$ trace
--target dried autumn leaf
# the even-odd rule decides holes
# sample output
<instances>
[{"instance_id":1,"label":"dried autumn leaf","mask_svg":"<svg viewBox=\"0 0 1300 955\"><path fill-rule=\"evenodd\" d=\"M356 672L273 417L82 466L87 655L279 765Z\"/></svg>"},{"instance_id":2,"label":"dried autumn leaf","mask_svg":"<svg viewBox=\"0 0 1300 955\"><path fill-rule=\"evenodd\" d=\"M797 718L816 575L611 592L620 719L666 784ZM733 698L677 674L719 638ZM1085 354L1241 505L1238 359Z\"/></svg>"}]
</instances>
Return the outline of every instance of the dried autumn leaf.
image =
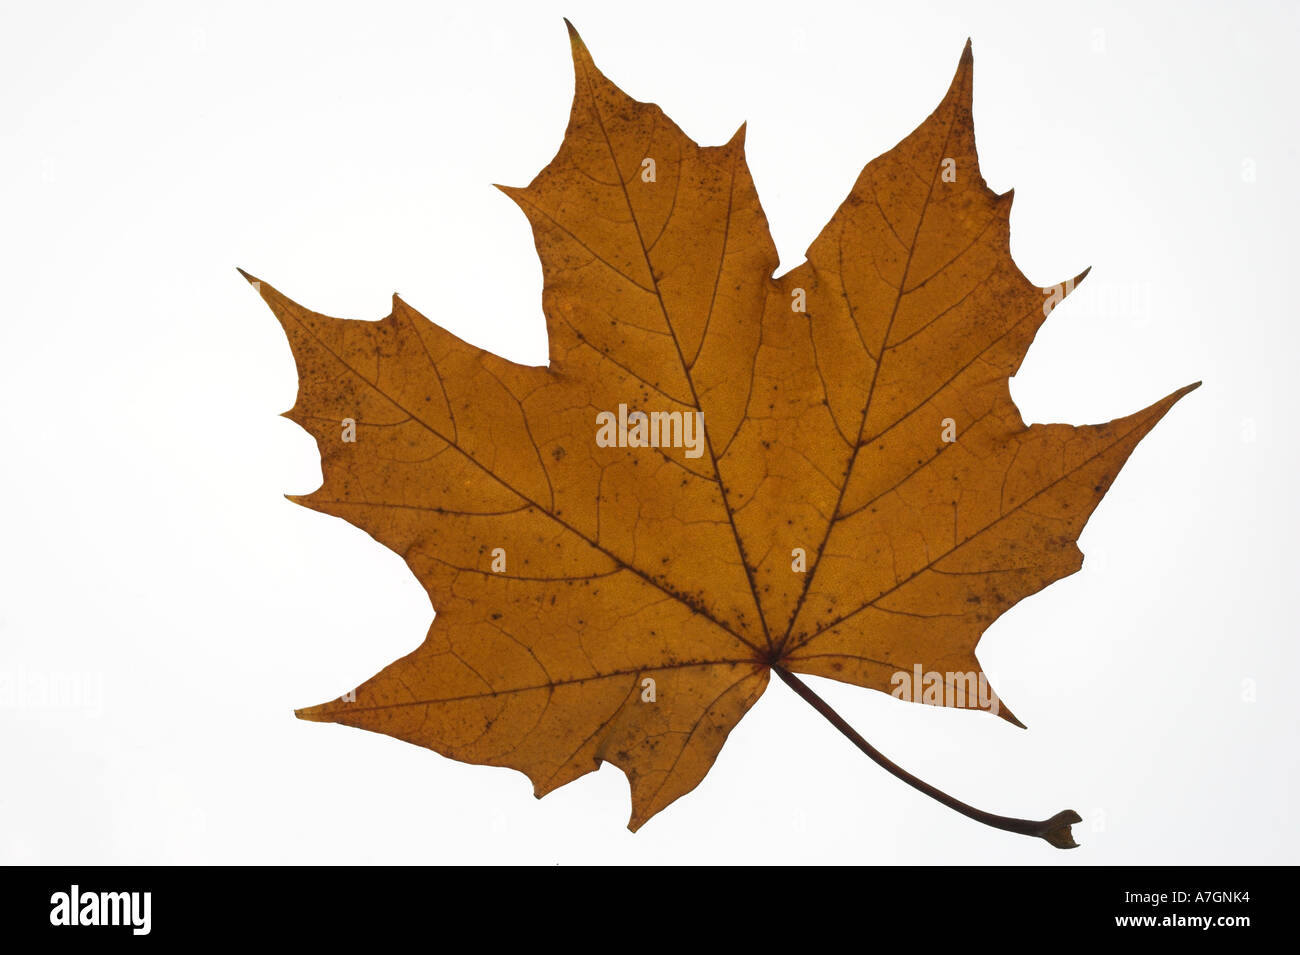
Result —
<instances>
[{"instance_id":1,"label":"dried autumn leaf","mask_svg":"<svg viewBox=\"0 0 1300 955\"><path fill-rule=\"evenodd\" d=\"M1193 384L1131 416L1097 426L1024 425L1008 386L1044 317L1078 279L1046 293L1023 277L1008 253L1010 194L994 195L979 174L971 114L972 58L968 44L946 97L913 134L867 166L798 269L773 279L778 260L743 152L743 128L723 147L698 147L657 106L632 100L604 77L570 27L576 77L572 114L560 152L527 188L505 188L531 221L543 269L550 366L523 367L464 343L394 296L392 313L379 322L339 320L308 311L249 275L288 333L301 384L290 418L317 437L325 480L319 490L292 500L356 524L404 558L438 612L422 645L342 698L297 714L385 733L466 762L513 767L529 776L539 797L611 761L630 779L633 830L703 780L730 731L764 691L773 669L871 755L910 782L974 818L1071 846L1068 811L1037 824L989 816L916 781L875 752L793 674L815 674L890 693L903 673L982 674L974 649L985 628L1011 605L1082 566L1077 536L1135 445ZM596 415L620 409L703 415L703 440L695 457L688 448L601 446ZM943 694L940 702L1012 715L994 696Z\"/></svg>"}]
</instances>

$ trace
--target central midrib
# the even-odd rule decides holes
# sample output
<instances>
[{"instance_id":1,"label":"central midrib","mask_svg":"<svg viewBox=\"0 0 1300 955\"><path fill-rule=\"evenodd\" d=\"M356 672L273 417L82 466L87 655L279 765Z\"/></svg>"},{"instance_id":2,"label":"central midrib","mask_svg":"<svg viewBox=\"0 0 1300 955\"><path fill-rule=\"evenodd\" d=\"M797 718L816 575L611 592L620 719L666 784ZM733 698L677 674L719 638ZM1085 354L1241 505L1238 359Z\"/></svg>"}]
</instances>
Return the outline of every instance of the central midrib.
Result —
<instances>
[{"instance_id":1,"label":"central midrib","mask_svg":"<svg viewBox=\"0 0 1300 955\"><path fill-rule=\"evenodd\" d=\"M620 187L646 268L653 286L653 290L691 394L691 403L696 410L702 412L692 373L692 367L687 363L663 298L626 185L601 114L588 70L584 63L583 75L591 101L591 111L599 126L609 154L612 169ZM753 600L755 614L762 627L763 635L770 653L774 652L774 646L758 594L757 587L734 517L726 488L708 430L706 425L702 430L728 522ZM732 159L727 211L723 245L720 255L725 258L727 240L733 207L735 171L734 155ZM678 177L682 174L679 162Z\"/></svg>"},{"instance_id":2,"label":"central midrib","mask_svg":"<svg viewBox=\"0 0 1300 955\"><path fill-rule=\"evenodd\" d=\"M777 657L783 657L813 582L830 537L839 518L844 499L863 445L862 440L879 376L885 357L885 349L904 294L913 258L926 215L929 210L939 172L937 166L933 173L914 233L889 319L885 328L867 395L853 452L824 535L813 562L805 578L805 582L777 651ZM954 119L950 116L943 143L939 151L940 157L946 154ZM856 325L854 317L850 314L848 319ZM843 274L838 277L843 286Z\"/></svg>"}]
</instances>

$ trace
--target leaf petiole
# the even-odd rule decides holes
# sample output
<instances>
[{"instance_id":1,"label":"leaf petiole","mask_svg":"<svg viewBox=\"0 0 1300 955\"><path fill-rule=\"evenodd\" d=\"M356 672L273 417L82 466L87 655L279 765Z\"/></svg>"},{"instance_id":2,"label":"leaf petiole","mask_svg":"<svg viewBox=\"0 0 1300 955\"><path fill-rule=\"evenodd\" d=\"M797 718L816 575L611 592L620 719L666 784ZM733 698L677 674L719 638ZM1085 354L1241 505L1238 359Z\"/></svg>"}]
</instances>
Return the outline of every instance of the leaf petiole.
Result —
<instances>
[{"instance_id":1,"label":"leaf petiole","mask_svg":"<svg viewBox=\"0 0 1300 955\"><path fill-rule=\"evenodd\" d=\"M989 826L1011 832L1042 838L1056 848L1065 849L1078 847L1071 832L1071 825L1083 822L1078 813L1072 810L1064 810L1045 820L1036 821L998 815L975 808L914 776L894 763L868 742L855 730L823 699L791 672L774 664L773 669L780 678L870 758L893 775L941 803L970 818Z\"/></svg>"}]
</instances>

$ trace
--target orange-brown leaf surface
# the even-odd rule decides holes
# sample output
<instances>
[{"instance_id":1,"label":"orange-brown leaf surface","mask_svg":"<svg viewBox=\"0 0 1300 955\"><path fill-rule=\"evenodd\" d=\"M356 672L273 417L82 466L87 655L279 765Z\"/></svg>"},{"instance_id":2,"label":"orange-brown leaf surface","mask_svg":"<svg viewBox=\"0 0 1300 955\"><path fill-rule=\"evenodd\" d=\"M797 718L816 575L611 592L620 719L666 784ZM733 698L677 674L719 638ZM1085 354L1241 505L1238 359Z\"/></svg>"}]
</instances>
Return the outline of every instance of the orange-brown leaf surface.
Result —
<instances>
[{"instance_id":1,"label":"orange-brown leaf surface","mask_svg":"<svg viewBox=\"0 0 1300 955\"><path fill-rule=\"evenodd\" d=\"M394 296L392 313L378 322L334 319L308 310L250 276L288 334L301 382L290 417L318 439L324 484L296 502L355 524L404 558L437 612L423 643L342 698L300 711L299 716L382 732L466 762L513 767L529 776L538 797L611 761L630 779L633 830L701 782L732 729L764 692L774 667L894 693L899 673L981 674L975 651L982 632L1011 605L1082 566L1076 538L1136 444L1190 387L1127 417L1096 426L1025 425L1008 386L1045 316L1077 279L1047 291L1024 278L1008 253L1010 194L993 194L979 174L971 112L972 58L968 45L946 96L915 132L866 167L799 267L773 278L779 260L745 159L743 127L725 146L699 147L656 106L630 99L597 69L581 39L571 32L576 79L571 118L559 153L528 187L504 189L530 220L543 267L549 366L520 366L463 342ZM598 414L630 411L702 413L703 439L698 447L637 447L597 442ZM940 701L1014 716L999 702L974 694ZM355 422L355 440L343 440L345 418Z\"/></svg>"}]
</instances>

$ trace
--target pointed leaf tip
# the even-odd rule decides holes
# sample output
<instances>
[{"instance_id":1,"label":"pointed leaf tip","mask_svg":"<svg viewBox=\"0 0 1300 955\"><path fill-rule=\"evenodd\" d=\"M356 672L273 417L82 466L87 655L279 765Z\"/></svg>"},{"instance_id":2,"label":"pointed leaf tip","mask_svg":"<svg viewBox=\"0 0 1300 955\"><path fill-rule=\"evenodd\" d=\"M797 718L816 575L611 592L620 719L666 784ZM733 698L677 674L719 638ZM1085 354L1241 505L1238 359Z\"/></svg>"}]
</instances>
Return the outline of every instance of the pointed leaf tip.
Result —
<instances>
[{"instance_id":1,"label":"pointed leaf tip","mask_svg":"<svg viewBox=\"0 0 1300 955\"><path fill-rule=\"evenodd\" d=\"M607 79L596 64L592 55L585 43L572 24L566 18L565 22L569 32L572 59L575 73L575 81L580 82L582 77L594 78L608 84Z\"/></svg>"},{"instance_id":2,"label":"pointed leaf tip","mask_svg":"<svg viewBox=\"0 0 1300 955\"><path fill-rule=\"evenodd\" d=\"M1007 708L1003 705L997 715L1001 716L1005 720L1018 728L1028 730L1027 726Z\"/></svg>"},{"instance_id":3,"label":"pointed leaf tip","mask_svg":"<svg viewBox=\"0 0 1300 955\"><path fill-rule=\"evenodd\" d=\"M581 55L585 55L588 59L590 55L583 40L571 21L566 18L564 18L575 60Z\"/></svg>"},{"instance_id":4,"label":"pointed leaf tip","mask_svg":"<svg viewBox=\"0 0 1300 955\"><path fill-rule=\"evenodd\" d=\"M959 58L959 64L958 71L959 75L963 70L969 70L973 64L973 48L971 38L968 37Z\"/></svg>"},{"instance_id":5,"label":"pointed leaf tip","mask_svg":"<svg viewBox=\"0 0 1300 955\"><path fill-rule=\"evenodd\" d=\"M945 97L945 101L957 96L969 110L972 96L972 84L970 78L973 72L973 54L971 42L969 37L960 57L958 65Z\"/></svg>"},{"instance_id":6,"label":"pointed leaf tip","mask_svg":"<svg viewBox=\"0 0 1300 955\"><path fill-rule=\"evenodd\" d=\"M495 188L508 197L521 208L524 208L528 191L528 187L521 187L509 186L498 184L493 184Z\"/></svg>"}]
</instances>

